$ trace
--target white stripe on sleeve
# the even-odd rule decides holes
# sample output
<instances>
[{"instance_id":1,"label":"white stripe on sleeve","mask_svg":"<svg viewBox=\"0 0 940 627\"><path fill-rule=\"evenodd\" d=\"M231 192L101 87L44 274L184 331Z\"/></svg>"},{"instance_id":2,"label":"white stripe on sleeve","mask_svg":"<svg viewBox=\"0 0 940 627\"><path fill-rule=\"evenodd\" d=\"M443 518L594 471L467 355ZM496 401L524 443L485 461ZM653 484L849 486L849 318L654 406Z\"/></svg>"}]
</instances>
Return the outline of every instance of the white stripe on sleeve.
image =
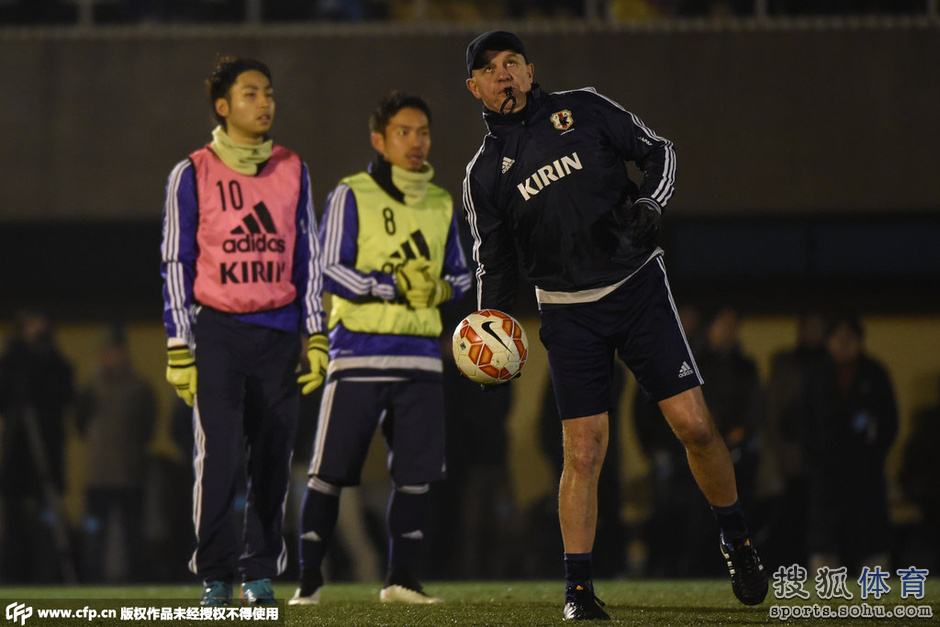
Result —
<instances>
[{"instance_id":1,"label":"white stripe on sleeve","mask_svg":"<svg viewBox=\"0 0 940 627\"><path fill-rule=\"evenodd\" d=\"M366 295L371 294L375 281L369 278L364 278L352 269L342 265L340 259L347 194L353 192L347 185L341 184L332 193L328 210L326 230L325 245L323 253L323 261L324 273L332 279L353 293L360 295Z\"/></svg>"},{"instance_id":2,"label":"white stripe on sleeve","mask_svg":"<svg viewBox=\"0 0 940 627\"><path fill-rule=\"evenodd\" d=\"M307 209L306 218L308 226L308 253L307 282L305 299L308 316L306 323L306 330L308 334L312 334L322 332L323 319L321 298L323 281L319 259L320 253L312 189L308 167L304 163L307 189Z\"/></svg>"},{"instance_id":3,"label":"white stripe on sleeve","mask_svg":"<svg viewBox=\"0 0 940 627\"><path fill-rule=\"evenodd\" d=\"M184 172L192 166L188 158L177 164L171 172L168 183L165 204L165 233L162 252L164 261L167 265L166 274L167 290L171 312L177 335L191 344L191 332L188 313L185 304L186 296L184 268L179 259L179 253L181 234L179 200L179 190Z\"/></svg>"},{"instance_id":4,"label":"white stripe on sleeve","mask_svg":"<svg viewBox=\"0 0 940 627\"><path fill-rule=\"evenodd\" d=\"M588 92L601 98L622 111L630 115L635 125L643 131L650 139L663 143L665 150L665 159L662 177L658 186L651 196L661 207L665 207L674 190L676 162L675 153L672 142L656 134L637 116L612 99L598 92L592 87L556 92L560 94L581 91Z\"/></svg>"},{"instance_id":5,"label":"white stripe on sleeve","mask_svg":"<svg viewBox=\"0 0 940 627\"><path fill-rule=\"evenodd\" d=\"M485 139L478 151L468 164L466 168L466 174L463 184L463 200L468 222L473 239L472 258L477 265L475 273L477 281L477 309L482 309L483 278L486 272L483 264L480 259L481 238L478 227L476 211L471 192L471 172L473 167L485 148Z\"/></svg>"}]
</instances>

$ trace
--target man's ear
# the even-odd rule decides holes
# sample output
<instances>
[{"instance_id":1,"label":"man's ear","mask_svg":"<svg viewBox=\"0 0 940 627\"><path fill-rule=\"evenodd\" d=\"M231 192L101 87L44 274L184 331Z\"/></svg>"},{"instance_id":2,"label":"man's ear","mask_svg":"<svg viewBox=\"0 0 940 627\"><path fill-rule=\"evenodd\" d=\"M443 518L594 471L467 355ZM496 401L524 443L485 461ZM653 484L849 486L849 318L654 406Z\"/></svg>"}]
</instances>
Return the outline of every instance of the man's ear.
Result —
<instances>
[{"instance_id":1,"label":"man's ear","mask_svg":"<svg viewBox=\"0 0 940 627\"><path fill-rule=\"evenodd\" d=\"M384 156L385 154L385 143L384 136L377 132L371 132L370 137L371 145L376 151Z\"/></svg>"},{"instance_id":2,"label":"man's ear","mask_svg":"<svg viewBox=\"0 0 940 627\"><path fill-rule=\"evenodd\" d=\"M527 66L530 81L534 81L535 69L535 68L534 64L530 63Z\"/></svg>"},{"instance_id":3,"label":"man's ear","mask_svg":"<svg viewBox=\"0 0 940 627\"><path fill-rule=\"evenodd\" d=\"M476 84L475 80L471 77L466 79L465 84L468 90L478 100L483 99Z\"/></svg>"},{"instance_id":4,"label":"man's ear","mask_svg":"<svg viewBox=\"0 0 940 627\"><path fill-rule=\"evenodd\" d=\"M227 118L230 112L230 105L227 98L218 98L215 100L214 107L215 111L219 116L223 118Z\"/></svg>"}]
</instances>

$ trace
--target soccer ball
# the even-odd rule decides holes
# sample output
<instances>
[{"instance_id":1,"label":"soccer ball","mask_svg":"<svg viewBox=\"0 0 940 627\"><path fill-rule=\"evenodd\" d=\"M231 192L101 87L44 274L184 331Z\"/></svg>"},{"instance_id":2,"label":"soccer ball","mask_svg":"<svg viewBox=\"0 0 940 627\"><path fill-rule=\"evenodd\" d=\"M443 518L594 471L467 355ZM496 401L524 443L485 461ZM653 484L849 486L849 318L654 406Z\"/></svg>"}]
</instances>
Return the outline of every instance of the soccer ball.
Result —
<instances>
[{"instance_id":1,"label":"soccer ball","mask_svg":"<svg viewBox=\"0 0 940 627\"><path fill-rule=\"evenodd\" d=\"M527 359L528 341L524 330L517 320L505 313L494 309L486 309L471 313L458 324L453 335L453 353L456 364L461 374L474 382L487 385L495 385L502 384L520 375Z\"/></svg>"}]
</instances>

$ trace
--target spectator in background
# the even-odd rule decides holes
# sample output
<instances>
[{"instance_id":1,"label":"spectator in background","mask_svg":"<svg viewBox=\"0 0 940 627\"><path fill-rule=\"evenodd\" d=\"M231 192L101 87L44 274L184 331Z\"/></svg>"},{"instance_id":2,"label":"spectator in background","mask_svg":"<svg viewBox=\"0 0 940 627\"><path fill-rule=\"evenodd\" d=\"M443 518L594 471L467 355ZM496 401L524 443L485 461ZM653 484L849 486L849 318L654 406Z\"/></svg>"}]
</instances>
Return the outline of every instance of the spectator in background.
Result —
<instances>
[{"instance_id":1,"label":"spectator in background","mask_svg":"<svg viewBox=\"0 0 940 627\"><path fill-rule=\"evenodd\" d=\"M2 491L4 516L2 562L2 578L4 582L49 582L75 577L60 501L64 486L65 413L73 399L73 378L71 366L61 354L54 340L50 318L41 312L23 312L17 316L14 332L0 358L0 415L2 419L2 452L0 456L0 487Z\"/></svg>"},{"instance_id":2,"label":"spectator in background","mask_svg":"<svg viewBox=\"0 0 940 627\"><path fill-rule=\"evenodd\" d=\"M827 354L824 345L825 321L820 312L808 311L799 315L796 347L773 355L766 394L767 410L767 428L762 443L762 475L765 479L764 493L772 496L773 502L769 533L768 550L770 563L807 563L808 556L806 544L809 478L806 456L808 443L812 436L812 430L806 419L811 413L808 406L810 386L817 377Z\"/></svg>"},{"instance_id":3,"label":"spectator in background","mask_svg":"<svg viewBox=\"0 0 940 627\"><path fill-rule=\"evenodd\" d=\"M863 323L855 313L835 316L827 328L825 344L829 356L811 395L813 441L811 450L810 571L814 572L819 566L844 564L853 570L865 565L887 565L890 536L887 499L887 481L884 466L887 454L897 434L898 418L892 382L884 366L865 352Z\"/></svg>"},{"instance_id":4,"label":"spectator in background","mask_svg":"<svg viewBox=\"0 0 940 627\"><path fill-rule=\"evenodd\" d=\"M937 444L940 440L940 401L917 412L914 417L912 431L905 445L902 465L899 480L905 497L920 508L921 520L915 531L914 545L921 549L917 551L918 567L934 569L940 565L940 505L940 481L936 480L940 472L940 458L937 454Z\"/></svg>"},{"instance_id":5,"label":"spectator in background","mask_svg":"<svg viewBox=\"0 0 940 627\"><path fill-rule=\"evenodd\" d=\"M192 535L192 496L193 474L192 452L194 448L193 410L174 394L170 411L169 437L172 444L164 454L153 458L149 477L150 486L147 514L154 512L160 514L149 521L152 525L149 540L154 548L154 559L148 567L148 577L153 581L176 581L187 580L192 576L186 564L193 551L194 545Z\"/></svg>"},{"instance_id":6,"label":"spectator in background","mask_svg":"<svg viewBox=\"0 0 940 627\"><path fill-rule=\"evenodd\" d=\"M87 441L87 486L85 519L84 574L87 581L140 581L145 575L141 558L145 473L149 460L148 445L152 435L155 418L155 398L151 388L134 369L128 350L124 327L117 324L108 329L98 355L98 369L93 379L78 397L76 417L78 428Z\"/></svg>"}]
</instances>

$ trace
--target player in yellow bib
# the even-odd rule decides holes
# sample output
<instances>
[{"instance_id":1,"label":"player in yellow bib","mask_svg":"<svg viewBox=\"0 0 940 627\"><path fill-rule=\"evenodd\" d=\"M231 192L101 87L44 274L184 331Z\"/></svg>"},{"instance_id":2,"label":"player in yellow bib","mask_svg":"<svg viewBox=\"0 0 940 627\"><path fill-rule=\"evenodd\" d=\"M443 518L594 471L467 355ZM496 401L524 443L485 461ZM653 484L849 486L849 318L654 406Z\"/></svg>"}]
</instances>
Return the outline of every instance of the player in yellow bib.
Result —
<instances>
[{"instance_id":1,"label":"player in yellow bib","mask_svg":"<svg viewBox=\"0 0 940 627\"><path fill-rule=\"evenodd\" d=\"M438 306L467 292L471 281L460 242L450 195L431 181L435 172L429 163L431 108L420 98L394 92L382 100L370 119L371 143L377 154L367 171L344 178L329 197L320 232L325 290L333 294L328 324L330 359L301 517L301 582L290 604L317 604L323 583L321 564L336 523L341 487L359 484L361 469L375 429L380 424L389 449L389 469L393 482L388 509L389 556L387 576L379 597L385 602L434 603L440 600L424 593L415 569L423 539L430 484L445 477L442 371L439 337L442 329Z\"/></svg>"}]
</instances>

